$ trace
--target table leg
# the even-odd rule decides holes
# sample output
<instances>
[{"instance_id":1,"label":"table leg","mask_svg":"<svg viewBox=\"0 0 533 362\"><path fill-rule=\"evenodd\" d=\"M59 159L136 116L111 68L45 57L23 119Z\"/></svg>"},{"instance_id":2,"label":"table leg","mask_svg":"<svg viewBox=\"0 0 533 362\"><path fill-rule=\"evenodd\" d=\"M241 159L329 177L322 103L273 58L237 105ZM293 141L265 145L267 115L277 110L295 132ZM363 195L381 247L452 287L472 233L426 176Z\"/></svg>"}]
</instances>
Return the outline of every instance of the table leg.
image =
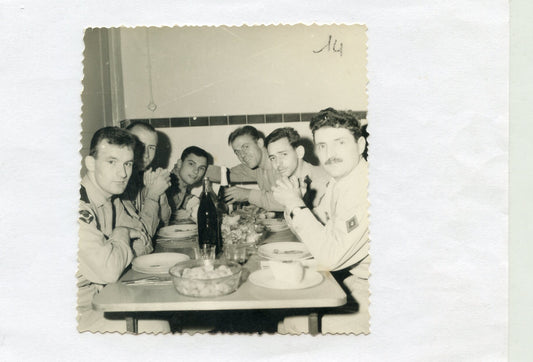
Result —
<instances>
[{"instance_id":1,"label":"table leg","mask_svg":"<svg viewBox=\"0 0 533 362\"><path fill-rule=\"evenodd\" d=\"M317 313L310 313L308 317L308 323L309 333L314 336L319 334L318 315Z\"/></svg>"},{"instance_id":2,"label":"table leg","mask_svg":"<svg viewBox=\"0 0 533 362\"><path fill-rule=\"evenodd\" d=\"M138 320L136 317L132 316L125 317L126 321L127 332L134 334L137 334L138 332Z\"/></svg>"}]
</instances>

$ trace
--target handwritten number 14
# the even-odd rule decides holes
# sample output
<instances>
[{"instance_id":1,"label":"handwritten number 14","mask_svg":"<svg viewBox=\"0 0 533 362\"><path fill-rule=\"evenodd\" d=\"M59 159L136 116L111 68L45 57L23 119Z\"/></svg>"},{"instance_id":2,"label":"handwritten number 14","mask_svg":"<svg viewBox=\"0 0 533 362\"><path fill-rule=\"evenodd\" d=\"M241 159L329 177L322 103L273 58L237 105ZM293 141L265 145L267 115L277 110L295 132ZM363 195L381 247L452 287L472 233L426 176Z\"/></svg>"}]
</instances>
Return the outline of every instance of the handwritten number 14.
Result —
<instances>
[{"instance_id":1,"label":"handwritten number 14","mask_svg":"<svg viewBox=\"0 0 533 362\"><path fill-rule=\"evenodd\" d=\"M313 53L320 53L325 50L327 49L327 52L333 51L339 53L341 57L342 56L343 48L343 44L342 42L338 42L336 38L333 43L332 45L332 37L330 34L326 45L324 45L321 49L317 50L313 50ZM337 47L337 44L339 44L339 47Z\"/></svg>"}]
</instances>

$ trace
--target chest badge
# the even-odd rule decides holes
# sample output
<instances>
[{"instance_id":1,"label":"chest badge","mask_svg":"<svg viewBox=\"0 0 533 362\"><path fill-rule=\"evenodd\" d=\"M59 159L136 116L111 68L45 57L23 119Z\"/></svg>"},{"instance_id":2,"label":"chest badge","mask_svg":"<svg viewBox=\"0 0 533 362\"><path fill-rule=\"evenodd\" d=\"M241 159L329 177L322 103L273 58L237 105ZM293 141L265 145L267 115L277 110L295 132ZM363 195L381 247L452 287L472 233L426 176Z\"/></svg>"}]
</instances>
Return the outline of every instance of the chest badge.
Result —
<instances>
[{"instance_id":1,"label":"chest badge","mask_svg":"<svg viewBox=\"0 0 533 362\"><path fill-rule=\"evenodd\" d=\"M354 216L347 221L346 220L346 225L347 231L348 233L357 228L359 224L358 225L358 221L355 215Z\"/></svg>"}]
</instances>

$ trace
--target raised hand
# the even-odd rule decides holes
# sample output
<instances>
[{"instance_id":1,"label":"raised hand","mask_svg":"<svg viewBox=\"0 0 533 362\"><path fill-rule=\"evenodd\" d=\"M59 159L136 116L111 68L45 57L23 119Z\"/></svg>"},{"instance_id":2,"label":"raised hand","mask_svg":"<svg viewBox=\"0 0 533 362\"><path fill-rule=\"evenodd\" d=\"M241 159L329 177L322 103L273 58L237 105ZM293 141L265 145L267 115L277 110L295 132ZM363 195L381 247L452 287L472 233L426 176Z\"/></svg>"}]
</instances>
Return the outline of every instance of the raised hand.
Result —
<instances>
[{"instance_id":1,"label":"raised hand","mask_svg":"<svg viewBox=\"0 0 533 362\"><path fill-rule=\"evenodd\" d=\"M170 173L159 168L154 171L149 170L144 172L144 183L147 190L147 198L155 200L159 200L160 196L166 191L171 184L170 179Z\"/></svg>"},{"instance_id":2,"label":"raised hand","mask_svg":"<svg viewBox=\"0 0 533 362\"><path fill-rule=\"evenodd\" d=\"M235 186L231 187L230 187L225 190L225 196L224 200L226 203L239 202L248 201L249 195L251 190L250 189Z\"/></svg>"},{"instance_id":3,"label":"raised hand","mask_svg":"<svg viewBox=\"0 0 533 362\"><path fill-rule=\"evenodd\" d=\"M298 184L298 180L294 177L290 179L286 177L283 177L276 181L276 186L272 187L273 196L276 201L284 206L286 210L291 210L296 207L305 206L305 204L302 199L300 188Z\"/></svg>"}]
</instances>

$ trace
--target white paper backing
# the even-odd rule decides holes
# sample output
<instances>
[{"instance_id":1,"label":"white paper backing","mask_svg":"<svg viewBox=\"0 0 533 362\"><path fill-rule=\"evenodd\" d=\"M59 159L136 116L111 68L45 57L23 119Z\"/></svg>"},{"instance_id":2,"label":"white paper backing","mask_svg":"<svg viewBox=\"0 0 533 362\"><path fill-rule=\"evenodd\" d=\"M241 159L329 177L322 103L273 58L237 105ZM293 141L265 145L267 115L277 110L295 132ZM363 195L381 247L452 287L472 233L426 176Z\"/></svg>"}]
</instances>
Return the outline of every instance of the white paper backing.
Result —
<instances>
[{"instance_id":1,"label":"white paper backing","mask_svg":"<svg viewBox=\"0 0 533 362\"><path fill-rule=\"evenodd\" d=\"M5 360L233 360L412 360L505 360L507 351L507 322L508 12L506 0L428 2L424 1L333 1L310 4L301 0L281 5L273 1L239 2L196 1L194 5L167 1L154 2L142 1L44 1L4 1L0 6L0 26L2 90L0 100L3 116L0 137L2 181L0 223L3 241L0 307L0 359ZM372 277L371 282L371 336L286 337L282 336L134 336L77 334L75 318L76 292L74 273L76 269L78 185L83 35L84 27L152 25L290 24L299 23L365 23L368 27L368 45L370 176Z\"/></svg>"}]
</instances>

